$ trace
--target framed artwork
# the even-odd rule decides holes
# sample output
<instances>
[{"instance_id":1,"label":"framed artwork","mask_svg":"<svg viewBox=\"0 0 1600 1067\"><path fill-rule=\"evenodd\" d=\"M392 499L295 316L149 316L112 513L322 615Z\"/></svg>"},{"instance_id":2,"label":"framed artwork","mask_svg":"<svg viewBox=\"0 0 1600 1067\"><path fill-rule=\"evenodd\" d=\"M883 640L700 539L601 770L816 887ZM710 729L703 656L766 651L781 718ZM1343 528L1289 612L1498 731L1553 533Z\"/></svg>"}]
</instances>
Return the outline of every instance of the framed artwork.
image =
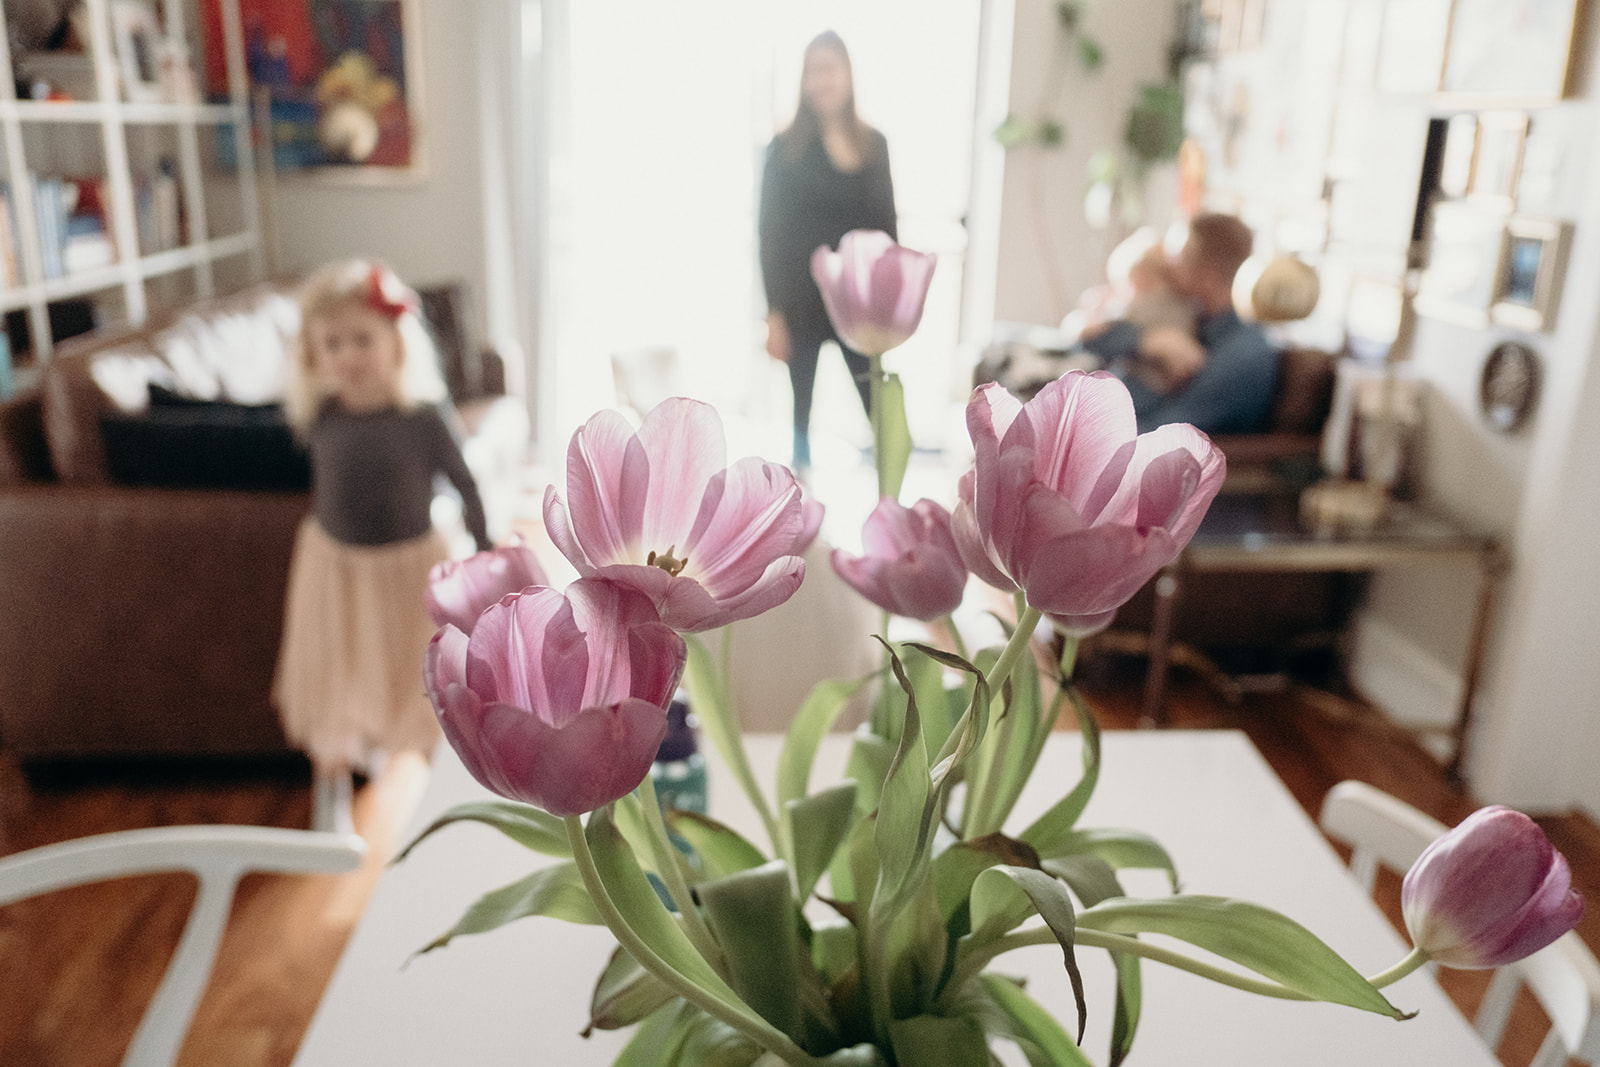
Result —
<instances>
[{"instance_id":1,"label":"framed artwork","mask_svg":"<svg viewBox=\"0 0 1600 1067\"><path fill-rule=\"evenodd\" d=\"M131 102L161 102L166 95L161 76L161 57L165 50L161 25L153 5L147 0L110 0L109 13L119 73L126 99Z\"/></svg>"},{"instance_id":2,"label":"framed artwork","mask_svg":"<svg viewBox=\"0 0 1600 1067\"><path fill-rule=\"evenodd\" d=\"M1472 195L1502 201L1508 206L1515 200L1528 126L1526 112L1482 112L1477 121L1476 151L1469 190Z\"/></svg>"},{"instance_id":3,"label":"framed artwork","mask_svg":"<svg viewBox=\"0 0 1600 1067\"><path fill-rule=\"evenodd\" d=\"M1475 114L1464 113L1451 116L1447 122L1445 141L1438 182L1439 191L1442 195L1453 198L1465 196L1470 191L1477 148L1478 120Z\"/></svg>"},{"instance_id":4,"label":"framed artwork","mask_svg":"<svg viewBox=\"0 0 1600 1067\"><path fill-rule=\"evenodd\" d=\"M1440 89L1450 20L1451 0L1390 0L1384 10L1377 76L1378 89L1391 93L1431 93Z\"/></svg>"},{"instance_id":5,"label":"framed artwork","mask_svg":"<svg viewBox=\"0 0 1600 1067\"><path fill-rule=\"evenodd\" d=\"M273 164L281 176L304 174L327 180L367 184L416 181L425 176L419 0L240 0L247 68L252 85L266 90L272 129ZM226 93L221 15L218 0L209 0L203 7L207 89L213 97Z\"/></svg>"},{"instance_id":6,"label":"framed artwork","mask_svg":"<svg viewBox=\"0 0 1600 1067\"><path fill-rule=\"evenodd\" d=\"M1506 341L1495 346L1485 360L1480 381L1480 406L1484 417L1491 427L1503 433L1511 433L1520 429L1531 415L1537 400L1540 375L1537 354L1528 346L1518 341Z\"/></svg>"},{"instance_id":7,"label":"framed artwork","mask_svg":"<svg viewBox=\"0 0 1600 1067\"><path fill-rule=\"evenodd\" d=\"M1483 100L1520 103L1551 102L1565 96L1579 0L1455 0L1450 25L1442 91Z\"/></svg>"},{"instance_id":8,"label":"framed artwork","mask_svg":"<svg viewBox=\"0 0 1600 1067\"><path fill-rule=\"evenodd\" d=\"M1499 282L1507 214L1470 200L1444 201L1433 205L1432 230L1427 267L1423 270L1414 304L1419 313L1479 329L1490 323L1489 313Z\"/></svg>"},{"instance_id":9,"label":"framed artwork","mask_svg":"<svg viewBox=\"0 0 1600 1067\"><path fill-rule=\"evenodd\" d=\"M1563 284L1572 228L1571 223L1514 216L1506 224L1504 245L1491 312L1492 321L1527 330L1547 332L1553 329Z\"/></svg>"}]
</instances>

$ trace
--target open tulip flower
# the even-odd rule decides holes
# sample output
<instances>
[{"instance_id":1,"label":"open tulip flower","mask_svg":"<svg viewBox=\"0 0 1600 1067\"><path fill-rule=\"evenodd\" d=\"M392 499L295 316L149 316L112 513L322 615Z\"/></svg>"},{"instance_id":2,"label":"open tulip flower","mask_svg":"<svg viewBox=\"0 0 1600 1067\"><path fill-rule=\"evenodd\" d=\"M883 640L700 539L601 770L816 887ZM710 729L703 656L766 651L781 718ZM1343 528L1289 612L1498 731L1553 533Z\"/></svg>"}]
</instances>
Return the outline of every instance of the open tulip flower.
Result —
<instances>
[{"instance_id":1,"label":"open tulip flower","mask_svg":"<svg viewBox=\"0 0 1600 1067\"><path fill-rule=\"evenodd\" d=\"M548 580L533 551L519 536L512 543L475 554L463 560L447 560L435 565L429 575L424 605L436 626L451 624L469 635L479 615L506 595L534 586L548 585Z\"/></svg>"},{"instance_id":2,"label":"open tulip flower","mask_svg":"<svg viewBox=\"0 0 1600 1067\"><path fill-rule=\"evenodd\" d=\"M800 488L789 468L750 456L728 466L722 425L714 407L677 396L655 406L635 433L618 412L596 414L574 434L568 449L566 501L553 486L546 490L543 513L550 539L583 576L603 576L632 586L652 599L663 622L681 632L697 632L756 615L786 601L802 583L805 566L799 554L807 527Z\"/></svg>"},{"instance_id":3,"label":"open tulip flower","mask_svg":"<svg viewBox=\"0 0 1600 1067\"><path fill-rule=\"evenodd\" d=\"M470 637L455 625L444 625L430 644L424 663L425 683L446 737L474 777L492 792L565 816L587 812L631 792L647 775L667 728L667 707L685 666L687 651L682 637L660 622L649 599L627 586L602 579L578 579L563 592L541 586L508 596L479 616Z\"/></svg>"},{"instance_id":4,"label":"open tulip flower","mask_svg":"<svg viewBox=\"0 0 1600 1067\"><path fill-rule=\"evenodd\" d=\"M874 230L852 230L841 238L837 252L824 245L812 252L811 269L831 321L841 340L850 348L867 356L880 356L907 340L919 325L935 264L935 257L899 245L885 232Z\"/></svg>"},{"instance_id":5,"label":"open tulip flower","mask_svg":"<svg viewBox=\"0 0 1600 1067\"><path fill-rule=\"evenodd\" d=\"M1069 632L1090 633L1109 625L1119 607L1186 546L1223 481L1226 461L1207 436L1188 424L1167 425L1139 436L1129 392L1120 380L1108 374L1073 371L1051 383L1025 405L995 384L975 391L966 411L975 451L975 464L962 481L953 523L957 541L968 566L987 582L1005 590L1023 589L1030 606L1048 615Z\"/></svg>"},{"instance_id":6,"label":"open tulip flower","mask_svg":"<svg viewBox=\"0 0 1600 1067\"><path fill-rule=\"evenodd\" d=\"M1497 805L1479 810L1431 844L1407 873L1402 884L1402 914L1415 947L1440 965L1464 969L1488 969L1519 960L1548 945L1576 926L1584 911L1584 898L1572 888L1568 861L1554 848L1540 827L1522 813Z\"/></svg>"},{"instance_id":7,"label":"open tulip flower","mask_svg":"<svg viewBox=\"0 0 1600 1067\"><path fill-rule=\"evenodd\" d=\"M883 497L863 525L864 555L857 557L835 548L831 558L836 574L860 594L889 613L929 621L948 615L961 603L968 574L951 533L949 512L937 503L924 498L908 509L890 497Z\"/></svg>"}]
</instances>

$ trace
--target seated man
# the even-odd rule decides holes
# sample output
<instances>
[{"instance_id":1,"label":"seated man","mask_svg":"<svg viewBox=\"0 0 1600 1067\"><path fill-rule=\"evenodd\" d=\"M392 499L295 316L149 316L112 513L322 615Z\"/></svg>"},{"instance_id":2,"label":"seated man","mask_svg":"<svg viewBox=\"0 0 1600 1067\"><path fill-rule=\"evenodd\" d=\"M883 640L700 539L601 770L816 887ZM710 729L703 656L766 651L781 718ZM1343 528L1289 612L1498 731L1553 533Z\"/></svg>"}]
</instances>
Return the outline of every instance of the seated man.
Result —
<instances>
[{"instance_id":1,"label":"seated man","mask_svg":"<svg viewBox=\"0 0 1600 1067\"><path fill-rule=\"evenodd\" d=\"M1267 426L1276 386L1277 352L1258 325L1241 321L1233 309L1232 290L1234 275L1250 253L1254 237L1242 221L1231 215L1202 214L1190 221L1188 237L1172 265L1172 284L1194 304L1197 314L1194 336L1168 325L1144 329L1124 319L1083 338L1081 347L1105 360L1107 368L1125 380L1133 399L1140 433L1166 423L1189 422L1208 434L1260 432Z\"/></svg>"}]
</instances>

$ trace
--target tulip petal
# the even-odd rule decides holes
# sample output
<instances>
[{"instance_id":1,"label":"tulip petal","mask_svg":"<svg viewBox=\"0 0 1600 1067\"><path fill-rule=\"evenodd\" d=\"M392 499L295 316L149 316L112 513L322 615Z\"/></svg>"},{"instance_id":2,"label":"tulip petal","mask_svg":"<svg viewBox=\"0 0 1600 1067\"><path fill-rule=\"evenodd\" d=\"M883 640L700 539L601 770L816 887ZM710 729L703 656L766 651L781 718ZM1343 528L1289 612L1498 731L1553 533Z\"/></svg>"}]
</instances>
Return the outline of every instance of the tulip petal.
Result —
<instances>
[{"instance_id":1,"label":"tulip petal","mask_svg":"<svg viewBox=\"0 0 1600 1067\"><path fill-rule=\"evenodd\" d=\"M514 595L486 610L477 622L466 653L465 684L486 699L525 708L537 715L548 716L556 726L564 714L572 714L582 705L589 653L583 632L575 625L570 602L561 592L541 586L525 593Z\"/></svg>"},{"instance_id":2,"label":"tulip petal","mask_svg":"<svg viewBox=\"0 0 1600 1067\"><path fill-rule=\"evenodd\" d=\"M702 583L713 598L722 599L742 593L759 579L775 555L788 554L801 534L804 520L798 486L790 469L749 456L711 477L692 532L683 545L682 554L689 561L684 573Z\"/></svg>"},{"instance_id":3,"label":"tulip petal","mask_svg":"<svg viewBox=\"0 0 1600 1067\"><path fill-rule=\"evenodd\" d=\"M580 575L588 575L596 569L595 562L589 558L572 527L570 513L555 486L546 486L543 502L542 514L547 535L556 548L578 571Z\"/></svg>"},{"instance_id":4,"label":"tulip petal","mask_svg":"<svg viewBox=\"0 0 1600 1067\"><path fill-rule=\"evenodd\" d=\"M567 504L571 511L571 526L588 559L595 562L626 559L640 551L652 467L642 443L620 413L605 410L590 418L574 435L569 445L567 463Z\"/></svg>"},{"instance_id":5,"label":"tulip petal","mask_svg":"<svg viewBox=\"0 0 1600 1067\"><path fill-rule=\"evenodd\" d=\"M519 708L497 703L483 708L478 726L476 748L494 753L494 759L474 763L451 736L469 771L485 786L498 794L537 805L557 817L585 813L628 794L644 780L667 729L666 710L639 699L627 699L614 706L583 708L559 729Z\"/></svg>"},{"instance_id":6,"label":"tulip petal","mask_svg":"<svg viewBox=\"0 0 1600 1067\"><path fill-rule=\"evenodd\" d=\"M1124 445L1138 436L1132 400L1124 384L1110 375L1099 372L1092 374L1068 374L1048 384L1023 410L1034 440L1034 475L1040 481L1066 495L1080 514L1091 521L1102 510L1099 498L1107 489L1103 482L1119 483L1129 457L1124 456Z\"/></svg>"},{"instance_id":7,"label":"tulip petal","mask_svg":"<svg viewBox=\"0 0 1600 1067\"><path fill-rule=\"evenodd\" d=\"M644 418L637 437L649 460L648 501L644 507L641 535L644 547L658 551L688 543L701 499L713 477L726 466L726 446L723 428L714 406L684 397L671 397L656 405Z\"/></svg>"}]
</instances>

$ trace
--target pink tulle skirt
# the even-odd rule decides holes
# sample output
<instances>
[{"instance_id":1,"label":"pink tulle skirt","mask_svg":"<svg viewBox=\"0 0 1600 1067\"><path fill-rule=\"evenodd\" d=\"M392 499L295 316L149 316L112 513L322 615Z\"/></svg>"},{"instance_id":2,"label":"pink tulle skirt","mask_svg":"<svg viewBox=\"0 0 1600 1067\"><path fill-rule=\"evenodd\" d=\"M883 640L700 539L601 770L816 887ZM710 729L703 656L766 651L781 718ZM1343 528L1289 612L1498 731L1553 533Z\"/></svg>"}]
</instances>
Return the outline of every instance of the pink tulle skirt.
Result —
<instances>
[{"instance_id":1,"label":"pink tulle skirt","mask_svg":"<svg viewBox=\"0 0 1600 1067\"><path fill-rule=\"evenodd\" d=\"M333 539L310 517L299 528L290 570L283 637L272 693L287 737L324 769L364 767L373 751L431 750L441 734L423 684L424 651L436 628L427 617L423 599L430 567L450 554L444 540L436 531L408 541L376 546L348 545Z\"/></svg>"}]
</instances>

